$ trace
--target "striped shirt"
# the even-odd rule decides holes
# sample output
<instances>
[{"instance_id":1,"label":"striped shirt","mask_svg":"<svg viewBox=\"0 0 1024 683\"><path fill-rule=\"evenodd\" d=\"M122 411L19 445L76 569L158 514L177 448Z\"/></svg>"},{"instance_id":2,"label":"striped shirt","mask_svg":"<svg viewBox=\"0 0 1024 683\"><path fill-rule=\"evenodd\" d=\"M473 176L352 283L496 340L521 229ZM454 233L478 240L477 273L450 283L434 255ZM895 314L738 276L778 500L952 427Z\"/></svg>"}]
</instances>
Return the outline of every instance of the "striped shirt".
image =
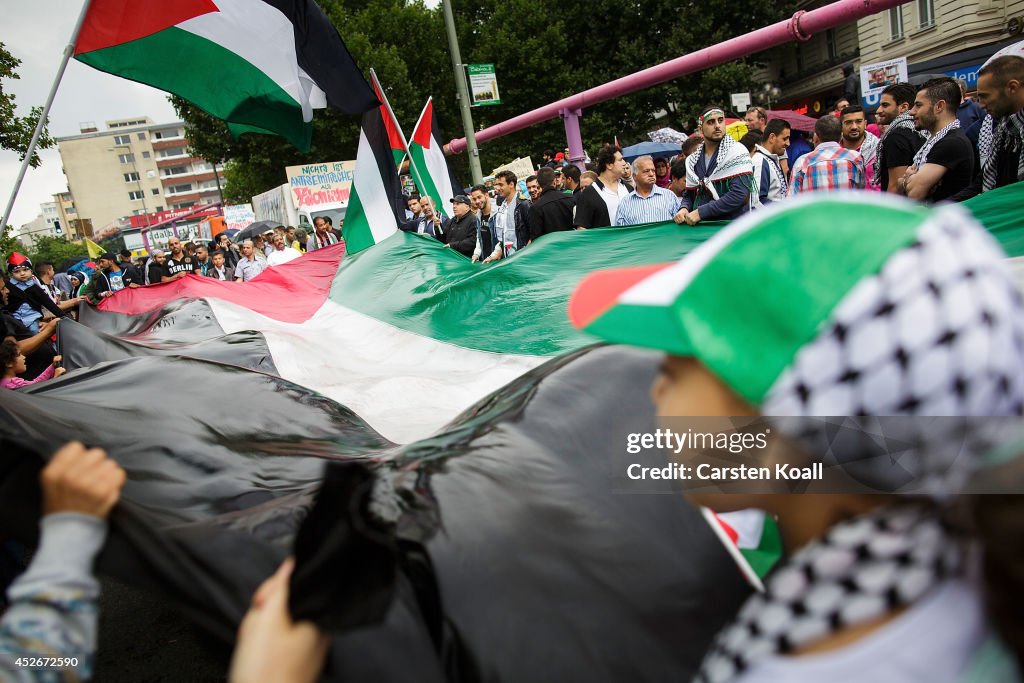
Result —
<instances>
[{"instance_id":1,"label":"striped shirt","mask_svg":"<svg viewBox=\"0 0 1024 683\"><path fill-rule=\"evenodd\" d=\"M798 159L793 169L791 182L787 195L791 197L803 192L855 189L865 189L866 172L864 159L859 152L842 148L837 142L825 142Z\"/></svg>"},{"instance_id":2,"label":"striped shirt","mask_svg":"<svg viewBox=\"0 0 1024 683\"><path fill-rule=\"evenodd\" d=\"M618 226L627 225L634 225L671 220L679 207L680 200L672 191L654 185L651 189L651 193L646 197L642 197L635 189L621 200L617 209L614 224Z\"/></svg>"}]
</instances>

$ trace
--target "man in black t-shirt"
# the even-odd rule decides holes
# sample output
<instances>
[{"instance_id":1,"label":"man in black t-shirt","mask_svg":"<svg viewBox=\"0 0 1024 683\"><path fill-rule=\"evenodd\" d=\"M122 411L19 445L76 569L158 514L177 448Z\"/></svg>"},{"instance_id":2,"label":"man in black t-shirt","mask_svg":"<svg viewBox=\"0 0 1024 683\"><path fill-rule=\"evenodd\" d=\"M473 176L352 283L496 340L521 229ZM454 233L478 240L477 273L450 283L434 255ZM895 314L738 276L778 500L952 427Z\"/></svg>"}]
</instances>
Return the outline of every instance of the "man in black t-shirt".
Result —
<instances>
[{"instance_id":1,"label":"man in black t-shirt","mask_svg":"<svg viewBox=\"0 0 1024 683\"><path fill-rule=\"evenodd\" d=\"M935 202L951 198L971 184L975 166L975 155L973 146L959 127L956 115L960 102L961 92L957 80L943 76L926 82L916 94L914 106L911 110L918 130L927 130L931 135L914 157L913 164L898 183L898 189L909 198Z\"/></svg>"},{"instance_id":2,"label":"man in black t-shirt","mask_svg":"<svg viewBox=\"0 0 1024 683\"><path fill-rule=\"evenodd\" d=\"M168 275L164 276L163 281L173 281L192 273L196 270L196 259L184 252L180 239L176 237L171 237L168 243L170 251L166 263Z\"/></svg>"},{"instance_id":3,"label":"man in black t-shirt","mask_svg":"<svg viewBox=\"0 0 1024 683\"><path fill-rule=\"evenodd\" d=\"M165 280L170 281L170 275L166 265L166 256L162 250L156 249L152 254L150 260L146 265L145 274L145 284L159 284Z\"/></svg>"},{"instance_id":4,"label":"man in black t-shirt","mask_svg":"<svg viewBox=\"0 0 1024 683\"><path fill-rule=\"evenodd\" d=\"M908 112L914 105L916 89L906 82L889 86L882 92L876 114L879 123L888 126L880 138L873 176L878 182L880 189L884 192L896 193L898 182L913 163L914 156L924 143L924 138L915 129L913 116Z\"/></svg>"}]
</instances>

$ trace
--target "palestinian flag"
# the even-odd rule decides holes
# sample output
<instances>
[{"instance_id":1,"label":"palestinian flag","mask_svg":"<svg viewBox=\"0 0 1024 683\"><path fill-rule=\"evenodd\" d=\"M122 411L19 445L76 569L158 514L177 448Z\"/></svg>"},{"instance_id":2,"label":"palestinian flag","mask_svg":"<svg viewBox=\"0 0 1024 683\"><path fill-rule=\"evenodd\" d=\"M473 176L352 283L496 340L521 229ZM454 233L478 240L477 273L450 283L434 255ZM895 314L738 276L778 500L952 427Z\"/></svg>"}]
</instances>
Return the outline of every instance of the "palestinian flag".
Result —
<instances>
[{"instance_id":1,"label":"palestinian flag","mask_svg":"<svg viewBox=\"0 0 1024 683\"><path fill-rule=\"evenodd\" d=\"M99 70L156 87L182 97L217 118L225 120L234 134L257 132L281 135L302 151L310 150L313 109L329 106L344 113L358 114L379 104L338 33L313 0L177 0L173 2L146 2L142 0L92 0L75 45L74 58Z\"/></svg>"},{"instance_id":2,"label":"palestinian flag","mask_svg":"<svg viewBox=\"0 0 1024 683\"><path fill-rule=\"evenodd\" d=\"M349 253L354 253L380 242L398 230L400 212L404 213L401 186L389 149L387 125L382 106L363 113L355 170L342 233Z\"/></svg>"},{"instance_id":3,"label":"palestinian flag","mask_svg":"<svg viewBox=\"0 0 1024 683\"><path fill-rule=\"evenodd\" d=\"M433 681L486 673L494 681L663 679L692 678L714 634L736 611L751 589L719 538L717 529L679 495L627 495L613 492L609 472L624 463L623 435L656 428L648 391L662 356L637 349L601 346L565 319L570 293L594 269L645 266L679 258L715 236L721 226L683 227L667 224L559 233L509 259L481 266L431 240L401 231L353 257L340 245L314 251L243 284L196 276L145 288L123 290L58 329L67 375L0 395L0 534L31 543L37 530L37 468L59 445L72 438L106 448L129 474L97 572L160 592L227 646L231 644L255 589L289 553L298 559L291 585L291 609L331 631L333 654L324 677L340 680L406 681L411 670ZM1024 194L1020 184L964 204L987 223L1013 257L1024 255L1024 230L1016 216ZM644 466L665 466L664 453L645 450L627 458ZM754 529L726 518L742 550Z\"/></svg>"},{"instance_id":4,"label":"palestinian flag","mask_svg":"<svg viewBox=\"0 0 1024 683\"><path fill-rule=\"evenodd\" d=\"M407 154L408 144L381 85L374 70L370 68L371 82L375 93L381 103L380 112L387 134L388 141L396 168L400 167Z\"/></svg>"},{"instance_id":5,"label":"palestinian flag","mask_svg":"<svg viewBox=\"0 0 1024 683\"><path fill-rule=\"evenodd\" d=\"M440 129L434 110L431 96L427 102L416 125L409 147L410 165L412 176L421 194L432 197L436 209L448 216L452 215L451 201L454 196L462 193L462 186L455 177L450 168L445 157Z\"/></svg>"}]
</instances>

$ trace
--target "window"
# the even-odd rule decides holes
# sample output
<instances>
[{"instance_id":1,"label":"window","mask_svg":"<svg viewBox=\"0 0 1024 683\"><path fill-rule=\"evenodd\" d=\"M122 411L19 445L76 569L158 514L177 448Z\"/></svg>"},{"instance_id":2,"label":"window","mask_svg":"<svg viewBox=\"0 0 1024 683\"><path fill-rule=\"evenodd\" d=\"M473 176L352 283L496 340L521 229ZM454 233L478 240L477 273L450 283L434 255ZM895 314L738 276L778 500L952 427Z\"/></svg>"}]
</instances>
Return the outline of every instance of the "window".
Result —
<instances>
[{"instance_id":1,"label":"window","mask_svg":"<svg viewBox=\"0 0 1024 683\"><path fill-rule=\"evenodd\" d=\"M149 151L143 151L142 154L142 158L147 159L149 159L151 155Z\"/></svg>"},{"instance_id":2,"label":"window","mask_svg":"<svg viewBox=\"0 0 1024 683\"><path fill-rule=\"evenodd\" d=\"M153 195L158 195L161 193L160 192L159 188L153 188L152 187L151 192Z\"/></svg>"},{"instance_id":3,"label":"window","mask_svg":"<svg viewBox=\"0 0 1024 683\"><path fill-rule=\"evenodd\" d=\"M184 156L186 151L184 147L176 147L171 149L161 150L157 155L162 158L166 158Z\"/></svg>"},{"instance_id":4,"label":"window","mask_svg":"<svg viewBox=\"0 0 1024 683\"><path fill-rule=\"evenodd\" d=\"M169 186L168 191L172 193L183 193L192 191L192 184L182 184L178 185Z\"/></svg>"},{"instance_id":5,"label":"window","mask_svg":"<svg viewBox=\"0 0 1024 683\"><path fill-rule=\"evenodd\" d=\"M141 176L136 172L132 172L128 173L124 173L123 176L125 182L132 182L139 181Z\"/></svg>"},{"instance_id":6,"label":"window","mask_svg":"<svg viewBox=\"0 0 1024 683\"><path fill-rule=\"evenodd\" d=\"M175 129L170 130L166 130L153 132L154 138L159 140L164 139L175 138L180 137L179 131Z\"/></svg>"},{"instance_id":7,"label":"window","mask_svg":"<svg viewBox=\"0 0 1024 683\"><path fill-rule=\"evenodd\" d=\"M120 163L124 164L126 163L130 163L134 162L134 154L120 154L118 157Z\"/></svg>"},{"instance_id":8,"label":"window","mask_svg":"<svg viewBox=\"0 0 1024 683\"><path fill-rule=\"evenodd\" d=\"M138 140L143 141L141 140L146 140L146 133L144 132L139 132L137 135Z\"/></svg>"},{"instance_id":9,"label":"window","mask_svg":"<svg viewBox=\"0 0 1024 683\"><path fill-rule=\"evenodd\" d=\"M164 169L165 175L167 176L185 174L189 172L188 168L185 166L175 166Z\"/></svg>"},{"instance_id":10,"label":"window","mask_svg":"<svg viewBox=\"0 0 1024 683\"><path fill-rule=\"evenodd\" d=\"M130 144L131 139L129 135L118 135L114 137L114 143L117 145L126 145Z\"/></svg>"},{"instance_id":11,"label":"window","mask_svg":"<svg viewBox=\"0 0 1024 683\"><path fill-rule=\"evenodd\" d=\"M919 28L926 28L935 24L934 0L918 0L917 5L919 24Z\"/></svg>"},{"instance_id":12,"label":"window","mask_svg":"<svg viewBox=\"0 0 1024 683\"><path fill-rule=\"evenodd\" d=\"M888 10L889 26L889 36L890 40L896 40L903 37L903 26L902 7L898 6Z\"/></svg>"},{"instance_id":13,"label":"window","mask_svg":"<svg viewBox=\"0 0 1024 683\"><path fill-rule=\"evenodd\" d=\"M164 208L162 205L158 205L155 210L158 212L160 212L164 210Z\"/></svg>"},{"instance_id":14,"label":"window","mask_svg":"<svg viewBox=\"0 0 1024 683\"><path fill-rule=\"evenodd\" d=\"M834 29L828 29L826 35L828 57L829 61L838 60L838 46L836 32Z\"/></svg>"},{"instance_id":15,"label":"window","mask_svg":"<svg viewBox=\"0 0 1024 683\"><path fill-rule=\"evenodd\" d=\"M143 215L148 212L143 208L144 209L136 209L132 211L132 214L137 216L142 215Z\"/></svg>"},{"instance_id":16,"label":"window","mask_svg":"<svg viewBox=\"0 0 1024 683\"><path fill-rule=\"evenodd\" d=\"M144 197L144 192L140 191L129 191L129 199L133 201L138 200L142 200Z\"/></svg>"}]
</instances>

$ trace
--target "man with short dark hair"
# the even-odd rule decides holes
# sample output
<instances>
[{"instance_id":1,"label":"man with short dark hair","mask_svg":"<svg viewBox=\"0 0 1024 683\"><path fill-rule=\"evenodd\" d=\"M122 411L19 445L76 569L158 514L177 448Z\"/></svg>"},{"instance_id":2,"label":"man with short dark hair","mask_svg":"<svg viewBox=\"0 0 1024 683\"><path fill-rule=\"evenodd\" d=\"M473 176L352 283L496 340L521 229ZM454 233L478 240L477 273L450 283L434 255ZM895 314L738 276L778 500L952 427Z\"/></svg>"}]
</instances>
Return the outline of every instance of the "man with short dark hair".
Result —
<instances>
[{"instance_id":1,"label":"man with short dark hair","mask_svg":"<svg viewBox=\"0 0 1024 683\"><path fill-rule=\"evenodd\" d=\"M540 188L540 194L534 202L529 215L530 238L531 242L548 233L559 231L573 230L573 212L574 202L572 197L563 193L554 186L554 171L550 168L541 168L537 174L537 183Z\"/></svg>"},{"instance_id":2,"label":"man with short dark hair","mask_svg":"<svg viewBox=\"0 0 1024 683\"><path fill-rule=\"evenodd\" d=\"M431 236L442 242L446 242L445 235L446 223L440 215L434 210L433 201L430 196L424 195L419 200L420 214L418 218L400 226L402 231Z\"/></svg>"},{"instance_id":3,"label":"man with short dark hair","mask_svg":"<svg viewBox=\"0 0 1024 683\"><path fill-rule=\"evenodd\" d=\"M128 274L121 270L117 257L112 253L108 252L100 256L97 260L98 269L87 285L83 289L83 296L87 297L91 304L98 304L105 298L112 296L117 292L127 287L139 287L138 283L132 282Z\"/></svg>"},{"instance_id":4,"label":"man with short dark hair","mask_svg":"<svg viewBox=\"0 0 1024 683\"><path fill-rule=\"evenodd\" d=\"M207 275L212 263L209 257L208 248L204 245L198 245L195 250L195 272L203 276Z\"/></svg>"},{"instance_id":5,"label":"man with short dark hair","mask_svg":"<svg viewBox=\"0 0 1024 683\"><path fill-rule=\"evenodd\" d=\"M878 189L878 183L874 181L872 174L876 156L879 138L866 129L866 118L863 108L859 105L849 105L840 112L840 120L842 127L842 136L841 145L846 149L858 151L864 159L865 168L867 173L866 184L867 189Z\"/></svg>"},{"instance_id":6,"label":"man with short dark hair","mask_svg":"<svg viewBox=\"0 0 1024 683\"><path fill-rule=\"evenodd\" d=\"M235 277L233 267L226 265L225 257L223 252L218 250L213 253L211 257L211 267L206 274L206 276L223 281L234 281Z\"/></svg>"},{"instance_id":7,"label":"man with short dark hair","mask_svg":"<svg viewBox=\"0 0 1024 683\"><path fill-rule=\"evenodd\" d=\"M961 93L957 80L947 77L929 80L917 92L912 113L917 129L929 131L930 136L915 155L912 166L906 171L898 186L901 193L913 199L924 200L935 202L947 199L957 199L956 195L970 186L974 171L975 157L973 146L961 130L956 115L960 103Z\"/></svg>"},{"instance_id":8,"label":"man with short dark hair","mask_svg":"<svg viewBox=\"0 0 1024 683\"><path fill-rule=\"evenodd\" d=\"M536 203L541 193L541 189L536 175L531 175L526 178L526 186L532 203Z\"/></svg>"},{"instance_id":9,"label":"man with short dark hair","mask_svg":"<svg viewBox=\"0 0 1024 683\"><path fill-rule=\"evenodd\" d=\"M786 196L788 183L781 162L789 145L791 130L790 124L782 118L776 118L767 122L761 144L756 145L752 160L754 168L754 177L759 183L758 205L762 206L778 201Z\"/></svg>"},{"instance_id":10,"label":"man with short dark hair","mask_svg":"<svg viewBox=\"0 0 1024 683\"><path fill-rule=\"evenodd\" d=\"M752 205L753 175L753 164L746 149L726 134L724 109L716 105L708 105L702 109L699 118L703 140L700 148L686 159L687 171L686 188L681 201L681 207L673 219L677 222L693 226L703 220L730 220L748 211Z\"/></svg>"},{"instance_id":11,"label":"man with short dark hair","mask_svg":"<svg viewBox=\"0 0 1024 683\"><path fill-rule=\"evenodd\" d=\"M141 282L142 279L132 261L132 252L127 249L122 249L119 253L120 260L118 264L122 272L126 274L136 282Z\"/></svg>"},{"instance_id":12,"label":"man with short dark hair","mask_svg":"<svg viewBox=\"0 0 1024 683\"><path fill-rule=\"evenodd\" d=\"M572 195L577 196L582 189L580 185L581 173L580 169L576 165L569 164L562 169L564 178L563 183L566 190L570 191Z\"/></svg>"},{"instance_id":13,"label":"man with short dark hair","mask_svg":"<svg viewBox=\"0 0 1024 683\"><path fill-rule=\"evenodd\" d=\"M633 160L633 176L636 186L619 204L616 215L615 225L622 226L667 221L672 219L679 205L679 199L669 190L656 185L657 178L654 161L651 156L645 155Z\"/></svg>"},{"instance_id":14,"label":"man with short dark hair","mask_svg":"<svg viewBox=\"0 0 1024 683\"><path fill-rule=\"evenodd\" d=\"M756 106L750 106L747 111L744 118L748 131L757 131L763 133L768 122L766 110L762 107Z\"/></svg>"},{"instance_id":15,"label":"man with short dark hair","mask_svg":"<svg viewBox=\"0 0 1024 683\"><path fill-rule=\"evenodd\" d=\"M629 192L622 180L626 175L628 164L624 161L620 148L605 144L598 153L596 160L598 178L578 196L574 220L575 227L582 228L606 227L612 225L619 203Z\"/></svg>"},{"instance_id":16,"label":"man with short dark hair","mask_svg":"<svg viewBox=\"0 0 1024 683\"><path fill-rule=\"evenodd\" d=\"M308 252L333 245L338 243L338 239L334 233L330 230L330 224L327 217L319 216L314 219L314 233L307 239L306 250ZM234 270L239 270L237 263Z\"/></svg>"},{"instance_id":17,"label":"man with short dark hair","mask_svg":"<svg viewBox=\"0 0 1024 683\"><path fill-rule=\"evenodd\" d=\"M493 252L495 243L494 236L494 223L496 208L485 186L477 185L471 189L470 196L474 211L479 221L477 243L471 259L476 262Z\"/></svg>"},{"instance_id":18,"label":"man with short dark hair","mask_svg":"<svg viewBox=\"0 0 1024 683\"><path fill-rule=\"evenodd\" d=\"M977 93L980 103L992 117L992 123L987 118L979 139L979 150L982 162L980 191L984 192L1013 183L1024 181L1024 58L1014 55L1004 55L991 60L979 71Z\"/></svg>"},{"instance_id":19,"label":"man with short dark hair","mask_svg":"<svg viewBox=\"0 0 1024 683\"><path fill-rule=\"evenodd\" d=\"M685 160L677 160L672 163L670 170L671 181L668 188L676 196L677 200L681 200L685 190L686 180L686 165Z\"/></svg>"},{"instance_id":20,"label":"man with short dark hair","mask_svg":"<svg viewBox=\"0 0 1024 683\"><path fill-rule=\"evenodd\" d=\"M499 203L494 214L494 243L491 253L483 259L484 264L496 260L510 256L529 242L529 224L530 204L518 197L517 176L511 171L505 170L495 174L494 187L499 199Z\"/></svg>"},{"instance_id":21,"label":"man with short dark hair","mask_svg":"<svg viewBox=\"0 0 1024 683\"><path fill-rule=\"evenodd\" d=\"M823 116L816 121L813 135L814 149L798 159L793 169L792 178L787 195L791 197L804 192L864 189L866 180L864 160L860 153L841 147L839 143L842 136L842 127L838 118L831 116Z\"/></svg>"},{"instance_id":22,"label":"man with short dark hair","mask_svg":"<svg viewBox=\"0 0 1024 683\"><path fill-rule=\"evenodd\" d=\"M898 193L898 183L913 162L913 157L924 143L924 138L916 131L910 110L913 105L916 93L915 88L906 82L887 86L883 91L875 114L879 124L887 126L880 137L872 175L882 191L890 193Z\"/></svg>"},{"instance_id":23,"label":"man with short dark hair","mask_svg":"<svg viewBox=\"0 0 1024 683\"><path fill-rule=\"evenodd\" d=\"M165 277L169 279L169 273L166 264L166 255L161 249L155 249L152 253L149 260L146 264L144 280L146 285L159 284L163 282Z\"/></svg>"}]
</instances>

